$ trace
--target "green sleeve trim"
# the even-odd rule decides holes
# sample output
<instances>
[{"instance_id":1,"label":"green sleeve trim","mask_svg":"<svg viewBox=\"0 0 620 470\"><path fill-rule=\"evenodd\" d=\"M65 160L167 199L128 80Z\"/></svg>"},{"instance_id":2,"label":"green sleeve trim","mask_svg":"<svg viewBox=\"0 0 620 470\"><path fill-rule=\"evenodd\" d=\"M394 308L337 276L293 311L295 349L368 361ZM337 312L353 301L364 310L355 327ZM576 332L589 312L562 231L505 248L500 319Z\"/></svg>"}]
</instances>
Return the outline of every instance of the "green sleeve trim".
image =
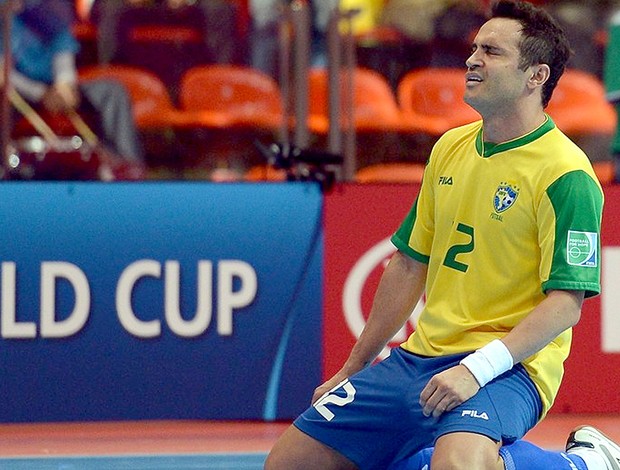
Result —
<instances>
[{"instance_id":1,"label":"green sleeve trim","mask_svg":"<svg viewBox=\"0 0 620 470\"><path fill-rule=\"evenodd\" d=\"M581 291L585 291L585 298L593 297L600 294L601 289L600 284L592 283L573 282L563 281L555 281L551 280L546 282L542 284L542 289L545 293L552 290L562 290Z\"/></svg>"},{"instance_id":2,"label":"green sleeve trim","mask_svg":"<svg viewBox=\"0 0 620 470\"><path fill-rule=\"evenodd\" d=\"M424 255L411 248L408 244L399 238L397 234L394 234L391 239L392 242L397 249L407 255L416 260L425 264L428 264L430 260L430 256Z\"/></svg>"},{"instance_id":3,"label":"green sleeve trim","mask_svg":"<svg viewBox=\"0 0 620 470\"><path fill-rule=\"evenodd\" d=\"M502 152L521 147L535 141L548 132L552 130L556 127L552 119L547 114L545 120L537 129L536 129L526 135L507 142L497 143L483 142L483 128L481 127L477 134L475 143L478 153L482 156L486 158Z\"/></svg>"},{"instance_id":4,"label":"green sleeve trim","mask_svg":"<svg viewBox=\"0 0 620 470\"><path fill-rule=\"evenodd\" d=\"M431 257L418 252L409 245L408 241L411 237L416 220L417 212L418 198L416 198L415 202L401 225L391 238L392 243L396 246L397 249L420 262L428 264Z\"/></svg>"},{"instance_id":5,"label":"green sleeve trim","mask_svg":"<svg viewBox=\"0 0 620 470\"><path fill-rule=\"evenodd\" d=\"M603 201L603 195L599 186L590 175L581 170L568 172L556 180L547 190L547 195L551 203L555 216L555 238L551 268L548 281L542 285L544 292L551 289L574 290L585 290L586 297L591 297L600 293L601 251L600 237ZM569 238L569 233L580 232L594 234L596 246L595 258L590 264L570 262L568 250Z\"/></svg>"}]
</instances>

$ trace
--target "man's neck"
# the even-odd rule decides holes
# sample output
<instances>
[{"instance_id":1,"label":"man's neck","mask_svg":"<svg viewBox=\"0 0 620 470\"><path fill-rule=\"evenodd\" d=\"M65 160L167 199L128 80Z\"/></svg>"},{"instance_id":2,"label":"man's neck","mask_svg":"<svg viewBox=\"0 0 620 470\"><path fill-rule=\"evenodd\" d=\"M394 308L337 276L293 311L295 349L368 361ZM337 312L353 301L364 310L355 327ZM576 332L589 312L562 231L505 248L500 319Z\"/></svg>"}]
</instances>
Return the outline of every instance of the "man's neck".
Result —
<instances>
[{"instance_id":1,"label":"man's neck","mask_svg":"<svg viewBox=\"0 0 620 470\"><path fill-rule=\"evenodd\" d=\"M483 116L483 137L486 142L499 143L510 141L527 134L533 131L542 125L546 120L546 116L541 106L536 109L526 112L519 112L516 110L511 113L495 113L490 116Z\"/></svg>"}]
</instances>

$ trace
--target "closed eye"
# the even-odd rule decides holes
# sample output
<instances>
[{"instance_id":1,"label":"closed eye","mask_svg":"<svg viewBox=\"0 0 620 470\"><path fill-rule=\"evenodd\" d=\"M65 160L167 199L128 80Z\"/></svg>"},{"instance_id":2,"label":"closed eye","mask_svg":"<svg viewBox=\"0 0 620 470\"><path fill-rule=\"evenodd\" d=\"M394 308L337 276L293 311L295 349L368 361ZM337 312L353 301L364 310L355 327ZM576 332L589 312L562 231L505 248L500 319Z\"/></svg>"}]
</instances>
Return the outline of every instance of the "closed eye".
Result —
<instances>
[{"instance_id":1,"label":"closed eye","mask_svg":"<svg viewBox=\"0 0 620 470\"><path fill-rule=\"evenodd\" d=\"M498 47L489 45L484 45L484 44L479 46L486 54L491 55L501 55L502 51L502 49ZM478 46L474 44L471 49L471 53L473 54L478 48Z\"/></svg>"}]
</instances>

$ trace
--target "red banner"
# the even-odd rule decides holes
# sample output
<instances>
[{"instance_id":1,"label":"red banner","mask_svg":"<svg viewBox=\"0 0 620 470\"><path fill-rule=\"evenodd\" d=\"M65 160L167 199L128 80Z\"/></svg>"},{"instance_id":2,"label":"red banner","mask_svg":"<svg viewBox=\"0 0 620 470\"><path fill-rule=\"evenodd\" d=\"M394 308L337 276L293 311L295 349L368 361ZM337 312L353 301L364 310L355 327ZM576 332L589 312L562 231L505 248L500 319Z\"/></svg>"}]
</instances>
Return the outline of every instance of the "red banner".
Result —
<instances>
[{"instance_id":1,"label":"red banner","mask_svg":"<svg viewBox=\"0 0 620 470\"><path fill-rule=\"evenodd\" d=\"M325 234L324 355L323 372L326 379L341 367L365 323L376 287L386 262L394 251L389 239L409 210L419 189L417 185L364 184L339 186L325 198ZM620 280L620 187L605 187L606 199L602 236L603 246L602 295L585 302L580 323L575 327L572 353L566 364L566 376L552 412L593 413L620 412L620 395L617 391L617 381L620 376L620 314L615 306L620 306ZM396 346L412 331L419 305L412 314L412 320L389 345Z\"/></svg>"}]
</instances>

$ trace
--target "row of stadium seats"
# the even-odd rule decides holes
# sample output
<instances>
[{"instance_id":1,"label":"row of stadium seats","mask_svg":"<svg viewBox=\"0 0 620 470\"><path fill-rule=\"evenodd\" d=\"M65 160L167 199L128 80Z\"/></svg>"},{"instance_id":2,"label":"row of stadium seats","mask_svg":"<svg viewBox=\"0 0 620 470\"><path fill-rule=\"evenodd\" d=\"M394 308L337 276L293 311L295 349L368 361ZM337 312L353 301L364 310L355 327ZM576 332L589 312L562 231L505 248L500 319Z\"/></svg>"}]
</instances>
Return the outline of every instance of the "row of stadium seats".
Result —
<instances>
[{"instance_id":1,"label":"row of stadium seats","mask_svg":"<svg viewBox=\"0 0 620 470\"><path fill-rule=\"evenodd\" d=\"M256 133L272 140L292 129L295 121L285 113L287 108L279 85L274 79L260 71L246 65L199 65L185 72L181 81L178 103L174 102L161 80L153 73L140 68L118 65L98 65L80 69L80 77L85 80L98 78L117 79L125 85L132 100L137 127L144 133L175 138L176 133L191 130L218 131L224 147L226 138L221 135L242 130L244 139L256 139ZM388 135L426 135L432 142L448 129L479 119L479 115L462 100L465 85L463 69L437 68L413 69L402 78L395 93L381 74L358 66L352 73L343 72L341 76L341 101L350 96L352 103L352 123L358 137L370 134L392 148ZM613 107L606 101L603 85L596 77L580 70L570 69L562 77L547 109L559 128L572 137L589 136L612 136L616 126L616 115ZM329 129L328 94L328 73L324 68L311 69L308 77L309 103L308 128L314 136L324 137ZM359 163L386 163L380 155L373 161ZM423 163L426 157L406 159ZM353 85L349 95L346 90L349 83ZM161 138L155 145L161 147Z\"/></svg>"},{"instance_id":2,"label":"row of stadium seats","mask_svg":"<svg viewBox=\"0 0 620 470\"><path fill-rule=\"evenodd\" d=\"M80 74L83 79L98 78L111 78L119 80L125 84L133 101L137 125L141 128L173 126L231 127L245 125L276 129L286 124L284 112L285 107L279 86L272 78L253 68L236 65L203 65L188 70L182 79L178 107L174 104L161 80L151 72L133 67L116 65L104 65L82 69ZM378 72L357 67L353 74L353 116L355 128L359 131L374 130L427 133L433 135L439 135L451 128L480 118L462 99L465 85L463 69L418 68L406 74L400 82L395 96L385 79ZM611 134L615 131L616 119L613 107L606 101L603 86L597 78L583 71L570 69L562 77L547 110L558 126L569 135L590 133ZM325 133L328 129L328 78L326 69L310 70L309 81L309 127L312 132ZM343 72L342 81L347 80Z\"/></svg>"}]
</instances>

